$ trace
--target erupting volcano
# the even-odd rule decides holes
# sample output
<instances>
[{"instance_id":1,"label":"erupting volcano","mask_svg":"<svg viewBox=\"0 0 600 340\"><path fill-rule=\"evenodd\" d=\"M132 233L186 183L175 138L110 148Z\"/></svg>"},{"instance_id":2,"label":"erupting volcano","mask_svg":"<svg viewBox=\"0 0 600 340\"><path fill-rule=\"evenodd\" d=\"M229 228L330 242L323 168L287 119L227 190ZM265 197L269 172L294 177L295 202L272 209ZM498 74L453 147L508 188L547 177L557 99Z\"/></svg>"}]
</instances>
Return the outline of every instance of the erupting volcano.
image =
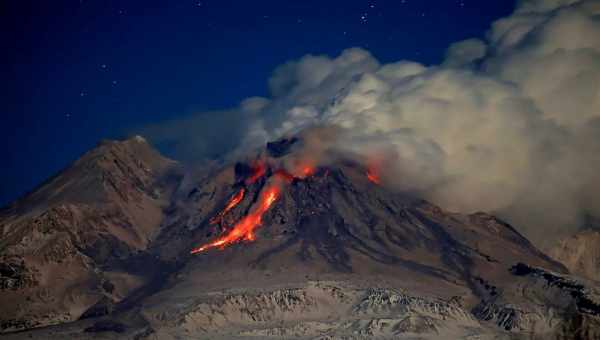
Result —
<instances>
[{"instance_id":1,"label":"erupting volcano","mask_svg":"<svg viewBox=\"0 0 600 340\"><path fill-rule=\"evenodd\" d=\"M254 230L261 225L263 214L268 211L271 206L277 199L280 193L279 185L273 184L264 189L260 197L258 206L250 213L240 221L225 235L212 242L192 250L191 254L199 253L211 248L220 247L224 247L233 244L242 240L249 241L254 241L255 237Z\"/></svg>"},{"instance_id":2,"label":"erupting volcano","mask_svg":"<svg viewBox=\"0 0 600 340\"><path fill-rule=\"evenodd\" d=\"M303 179L314 175L315 171L315 167L306 164L298 167L299 178L284 169L278 169L272 172L274 183L267 186L261 193L258 205L254 210L244 217L238 222L223 236L209 243L193 249L190 253L196 254L212 248L220 247L221 249L229 245L242 241L253 241L256 239L254 232L262 223L262 216L278 198L282 187L285 183L290 184L296 179ZM228 202L223 210L209 220L209 224L215 224L221 223L223 217L243 200L246 190L242 187ZM244 182L247 185L251 185L267 174L267 165L262 161L257 161L251 168L252 172Z\"/></svg>"},{"instance_id":3,"label":"erupting volcano","mask_svg":"<svg viewBox=\"0 0 600 340\"><path fill-rule=\"evenodd\" d=\"M261 193L258 205L248 215L244 217L231 228L228 228L224 235L213 241L196 248L190 251L191 254L196 254L212 248L218 248L222 249L228 246L241 241L254 241L256 238L254 232L262 223L262 217L269 209L279 196L282 187L286 184L290 184L297 180L303 180L316 174L316 167L307 162L297 162L294 171L298 175L296 176L282 168L273 171L268 167L264 161L257 161L250 168L252 173L243 181L247 185L253 184L264 176L272 176L274 183L268 185ZM235 195L231 197L225 206L218 214L209 220L209 224L218 224L222 222L225 215L238 205L244 199L246 188L241 188ZM381 184L377 171L372 166L367 169L367 177L372 183ZM329 169L327 169L325 174L329 174Z\"/></svg>"},{"instance_id":4,"label":"erupting volcano","mask_svg":"<svg viewBox=\"0 0 600 340\"><path fill-rule=\"evenodd\" d=\"M533 246L510 225L486 213L466 214L449 213L419 198L379 184L384 164L373 158L363 159L332 153L332 157L313 159L300 138L275 142L266 151L218 168L207 168L202 180L190 184L177 164L161 158L141 138L102 145L36 194L62 192L66 182L70 192L88 192L89 184L79 186L78 176L95 181L103 176L88 176L88 169L98 168L111 179L95 185L105 188L99 202L109 201L123 209L115 220L114 206L75 205L67 199L44 214L22 220L12 217L0 221L12 231L2 239L3 253L0 257L0 300L4 313L0 318L0 329L14 330L63 322L66 311L89 333L125 329L123 339L150 339L139 334L161 338L244 339L394 339L433 334L445 338L467 338L461 335L529 332L535 322L555 333L570 334L572 326L587 331L600 324L600 301L582 284L562 275L564 269ZM55 328L41 328L32 338L65 339L81 338L82 329L70 325L54 335ZM148 220L125 217L164 212L161 224L148 231L142 228ZM73 301L73 292L81 296L94 291L94 299ZM164 202L156 198L155 192L164 193ZM584 337L559 337L567 340L588 339ZM22 304L15 303L15 294L22 298ZM149 239L148 244L134 242L141 239Z\"/></svg>"}]
</instances>

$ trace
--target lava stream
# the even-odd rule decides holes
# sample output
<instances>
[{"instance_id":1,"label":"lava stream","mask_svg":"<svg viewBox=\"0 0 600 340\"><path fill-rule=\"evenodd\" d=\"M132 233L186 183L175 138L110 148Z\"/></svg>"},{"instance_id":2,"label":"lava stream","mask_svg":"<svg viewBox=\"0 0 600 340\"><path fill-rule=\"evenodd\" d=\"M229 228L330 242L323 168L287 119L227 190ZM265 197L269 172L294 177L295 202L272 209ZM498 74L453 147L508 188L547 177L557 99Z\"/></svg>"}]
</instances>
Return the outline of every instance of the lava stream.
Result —
<instances>
[{"instance_id":1,"label":"lava stream","mask_svg":"<svg viewBox=\"0 0 600 340\"><path fill-rule=\"evenodd\" d=\"M215 216L209 221L211 224L215 224L219 223L227 212L228 212L240 203L244 197L245 192L245 188L241 188L229 201L226 206L219 214Z\"/></svg>"},{"instance_id":2,"label":"lava stream","mask_svg":"<svg viewBox=\"0 0 600 340\"><path fill-rule=\"evenodd\" d=\"M262 224L262 217L266 211L270 208L280 195L280 188L276 185L272 185L268 187L261 193L258 207L256 208L241 220L225 235L209 243L192 250L191 254L199 253L211 248L220 247L222 248L240 241L240 240L253 241L255 240L254 230Z\"/></svg>"},{"instance_id":3,"label":"lava stream","mask_svg":"<svg viewBox=\"0 0 600 340\"><path fill-rule=\"evenodd\" d=\"M380 178L378 173L375 169L371 169L371 168L367 170L367 178L373 183L379 185L380 183Z\"/></svg>"},{"instance_id":4,"label":"lava stream","mask_svg":"<svg viewBox=\"0 0 600 340\"><path fill-rule=\"evenodd\" d=\"M262 162L257 162L253 168L252 167L253 172L251 176L250 177L246 179L246 184L252 184L265 175L267 169L266 168L265 164Z\"/></svg>"}]
</instances>

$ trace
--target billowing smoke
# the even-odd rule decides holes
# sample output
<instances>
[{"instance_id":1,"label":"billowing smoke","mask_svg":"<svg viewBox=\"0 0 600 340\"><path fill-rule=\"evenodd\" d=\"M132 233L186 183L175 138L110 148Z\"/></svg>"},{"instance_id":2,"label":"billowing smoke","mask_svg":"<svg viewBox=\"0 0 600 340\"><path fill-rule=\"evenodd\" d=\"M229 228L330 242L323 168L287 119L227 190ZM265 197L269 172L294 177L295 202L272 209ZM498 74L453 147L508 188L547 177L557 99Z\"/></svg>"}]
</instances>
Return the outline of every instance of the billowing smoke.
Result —
<instances>
[{"instance_id":1,"label":"billowing smoke","mask_svg":"<svg viewBox=\"0 0 600 340\"><path fill-rule=\"evenodd\" d=\"M553 236L579 228L585 215L600 216L600 0L523 0L512 15L494 22L485 42L475 39L458 42L448 48L445 60L441 65L427 67L409 60L382 65L366 50L356 48L345 50L336 58L309 55L278 67L269 81L271 98L248 98L239 107L222 115L228 126L227 142L222 143L192 128L202 126L205 131L223 131L218 122L203 118L205 114L151 128L149 132L156 142L174 142L203 148L185 151L209 157L211 152L242 152L271 140L317 126L329 127L315 130L340 149L365 155L381 162L383 176L388 184L400 190L415 192L447 209L465 212L482 210L496 213L514 223L526 234L542 245ZM316 131L310 138L320 139ZM337 138L331 142L333 130Z\"/></svg>"}]
</instances>

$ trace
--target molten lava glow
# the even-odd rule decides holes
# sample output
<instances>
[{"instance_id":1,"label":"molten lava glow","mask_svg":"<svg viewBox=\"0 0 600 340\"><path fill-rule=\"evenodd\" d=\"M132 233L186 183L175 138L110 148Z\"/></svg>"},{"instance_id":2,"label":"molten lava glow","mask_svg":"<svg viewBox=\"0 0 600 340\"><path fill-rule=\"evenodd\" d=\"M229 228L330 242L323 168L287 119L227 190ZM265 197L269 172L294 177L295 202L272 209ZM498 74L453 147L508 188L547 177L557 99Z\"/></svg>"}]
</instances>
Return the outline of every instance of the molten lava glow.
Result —
<instances>
[{"instance_id":1,"label":"molten lava glow","mask_svg":"<svg viewBox=\"0 0 600 340\"><path fill-rule=\"evenodd\" d=\"M367 178L373 183L379 185L380 183L380 178L378 172L374 169L371 168L367 170Z\"/></svg>"},{"instance_id":2,"label":"molten lava glow","mask_svg":"<svg viewBox=\"0 0 600 340\"><path fill-rule=\"evenodd\" d=\"M304 166L302 169L302 173L304 177L308 177L313 175L315 171L315 168L310 166Z\"/></svg>"},{"instance_id":3,"label":"molten lava glow","mask_svg":"<svg viewBox=\"0 0 600 340\"><path fill-rule=\"evenodd\" d=\"M279 169L274 172L273 175L280 179L281 179L287 182L288 184L293 182L295 178L296 179L303 179L310 176L314 175L315 171L315 167L306 166L294 171L299 175L297 176L296 176L284 169Z\"/></svg>"},{"instance_id":4,"label":"molten lava glow","mask_svg":"<svg viewBox=\"0 0 600 340\"><path fill-rule=\"evenodd\" d=\"M246 184L252 184L254 183L263 176L265 175L267 169L264 163L262 162L258 162L252 168L253 172L251 176L250 177L246 179Z\"/></svg>"},{"instance_id":5,"label":"molten lava glow","mask_svg":"<svg viewBox=\"0 0 600 340\"><path fill-rule=\"evenodd\" d=\"M296 178L294 176L285 170L283 169L279 169L274 172L274 175L278 178L285 180L288 184L294 182L292 181Z\"/></svg>"},{"instance_id":6,"label":"molten lava glow","mask_svg":"<svg viewBox=\"0 0 600 340\"><path fill-rule=\"evenodd\" d=\"M223 248L227 246L243 240L248 241L253 241L257 238L254 233L255 229L259 227L262 223L262 217L269 209L279 196L280 194L280 188L276 185L272 185L264 189L260 197L258 206L251 212L241 220L225 235L212 242L199 247L192 250L190 254L194 254L202 252L208 249L218 247Z\"/></svg>"},{"instance_id":7,"label":"molten lava glow","mask_svg":"<svg viewBox=\"0 0 600 340\"><path fill-rule=\"evenodd\" d=\"M241 188L229 201L223 210L209 221L211 224L215 224L219 223L222 219L224 215L236 206L241 202L243 198L245 193L245 189Z\"/></svg>"}]
</instances>

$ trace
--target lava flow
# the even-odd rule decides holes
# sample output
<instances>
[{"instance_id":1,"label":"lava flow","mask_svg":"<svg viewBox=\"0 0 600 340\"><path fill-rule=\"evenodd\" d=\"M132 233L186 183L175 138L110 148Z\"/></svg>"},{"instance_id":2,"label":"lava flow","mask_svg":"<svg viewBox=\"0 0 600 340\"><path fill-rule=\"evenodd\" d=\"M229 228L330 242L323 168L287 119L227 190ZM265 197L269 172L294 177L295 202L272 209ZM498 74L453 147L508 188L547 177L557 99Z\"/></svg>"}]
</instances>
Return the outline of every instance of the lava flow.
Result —
<instances>
[{"instance_id":1,"label":"lava flow","mask_svg":"<svg viewBox=\"0 0 600 340\"><path fill-rule=\"evenodd\" d=\"M212 248L218 247L222 249L227 246L242 241L254 241L256 237L254 232L262 223L262 217L279 197L281 190L281 186L285 183L290 184L297 179L303 179L314 174L316 169L312 166L304 165L299 168L300 177L297 177L283 169L278 169L272 173L277 182L268 185L263 190L259 198L259 202L251 212L239 221L222 236L211 242L191 250L191 254L196 254ZM221 222L225 214L241 202L245 194L245 190L243 187L238 193L231 198L225 208L216 216L212 218L209 222L213 224ZM245 181L246 185L253 184L267 173L267 168L264 162L257 161L252 168L252 173Z\"/></svg>"},{"instance_id":2,"label":"lava flow","mask_svg":"<svg viewBox=\"0 0 600 340\"><path fill-rule=\"evenodd\" d=\"M276 185L269 185L261 194L258 207L251 212L236 224L233 227L227 234L209 243L192 250L191 254L199 253L211 248L220 247L222 248L242 240L251 241L255 240L254 230L262 224L262 217L269 209L279 196L280 194L280 188Z\"/></svg>"},{"instance_id":3,"label":"lava flow","mask_svg":"<svg viewBox=\"0 0 600 340\"><path fill-rule=\"evenodd\" d=\"M378 172L373 168L369 168L367 171L367 178L373 183L379 185L380 183L380 178Z\"/></svg>"},{"instance_id":4,"label":"lava flow","mask_svg":"<svg viewBox=\"0 0 600 340\"><path fill-rule=\"evenodd\" d=\"M265 164L262 162L257 162L252 168L253 172L251 176L250 177L246 179L246 184L251 184L255 183L258 179L265 175L267 169L266 168Z\"/></svg>"},{"instance_id":5,"label":"lava flow","mask_svg":"<svg viewBox=\"0 0 600 340\"><path fill-rule=\"evenodd\" d=\"M215 224L219 223L227 212L228 212L236 206L241 202L243 198L245 193L245 189L241 188L229 201L223 210L217 215L212 218L208 223Z\"/></svg>"}]
</instances>

